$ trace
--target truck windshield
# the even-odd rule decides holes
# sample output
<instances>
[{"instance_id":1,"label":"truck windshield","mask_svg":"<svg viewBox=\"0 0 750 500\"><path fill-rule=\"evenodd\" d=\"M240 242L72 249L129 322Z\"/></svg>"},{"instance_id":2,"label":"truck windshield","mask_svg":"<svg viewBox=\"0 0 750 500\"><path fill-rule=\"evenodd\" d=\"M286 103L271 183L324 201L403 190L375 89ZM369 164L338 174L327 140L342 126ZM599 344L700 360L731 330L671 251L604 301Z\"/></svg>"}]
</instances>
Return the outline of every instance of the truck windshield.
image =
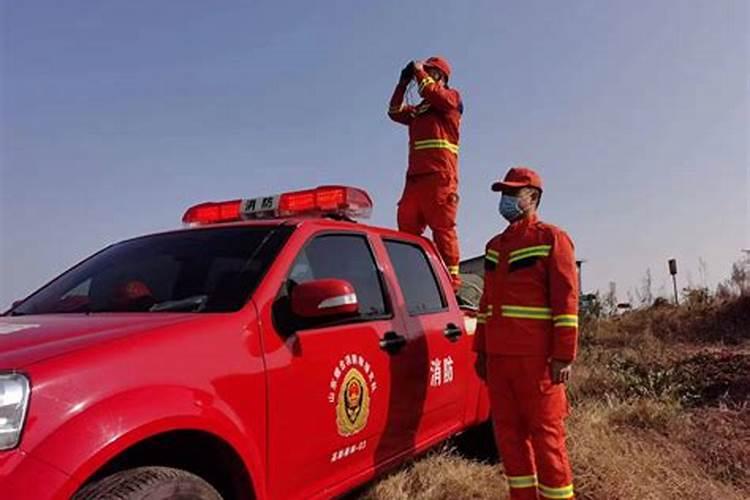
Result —
<instances>
[{"instance_id":1,"label":"truck windshield","mask_svg":"<svg viewBox=\"0 0 750 500\"><path fill-rule=\"evenodd\" d=\"M11 310L10 315L115 312L161 313L168 312L223 312L236 311L243 306L288 237L292 228L278 227L231 227L195 229L138 238L113 245L96 254L54 280Z\"/></svg>"}]
</instances>

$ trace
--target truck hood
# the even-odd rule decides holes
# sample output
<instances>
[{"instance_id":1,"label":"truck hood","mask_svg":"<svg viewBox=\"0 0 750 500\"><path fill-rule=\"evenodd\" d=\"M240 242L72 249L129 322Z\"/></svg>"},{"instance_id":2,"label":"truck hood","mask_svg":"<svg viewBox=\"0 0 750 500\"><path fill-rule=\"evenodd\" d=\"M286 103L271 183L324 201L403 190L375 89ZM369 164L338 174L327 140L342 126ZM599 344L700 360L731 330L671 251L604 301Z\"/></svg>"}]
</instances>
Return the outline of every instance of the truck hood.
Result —
<instances>
[{"instance_id":1,"label":"truck hood","mask_svg":"<svg viewBox=\"0 0 750 500\"><path fill-rule=\"evenodd\" d=\"M187 321L198 317L194 313L98 313L94 314L33 315L18 317L0 317L0 370L11 370L20 369L36 362L104 342L156 328Z\"/></svg>"}]
</instances>

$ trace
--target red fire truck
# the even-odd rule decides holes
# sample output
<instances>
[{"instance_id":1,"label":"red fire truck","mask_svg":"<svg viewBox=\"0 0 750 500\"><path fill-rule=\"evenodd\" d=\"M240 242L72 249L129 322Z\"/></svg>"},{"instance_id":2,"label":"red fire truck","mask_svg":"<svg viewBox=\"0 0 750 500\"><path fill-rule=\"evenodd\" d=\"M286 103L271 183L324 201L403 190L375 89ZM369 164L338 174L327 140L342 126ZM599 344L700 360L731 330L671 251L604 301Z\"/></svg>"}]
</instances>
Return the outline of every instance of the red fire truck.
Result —
<instances>
[{"instance_id":1,"label":"red fire truck","mask_svg":"<svg viewBox=\"0 0 750 500\"><path fill-rule=\"evenodd\" d=\"M473 369L472 328L456 301L447 271L429 240L355 222L369 215L373 204L366 192L353 187L331 186L252 199L205 203L189 208L183 218L188 228L123 241L99 251L16 304L0 318L0 497L5 500L131 498L329 498L346 492L448 438L488 419L487 391Z\"/></svg>"}]
</instances>

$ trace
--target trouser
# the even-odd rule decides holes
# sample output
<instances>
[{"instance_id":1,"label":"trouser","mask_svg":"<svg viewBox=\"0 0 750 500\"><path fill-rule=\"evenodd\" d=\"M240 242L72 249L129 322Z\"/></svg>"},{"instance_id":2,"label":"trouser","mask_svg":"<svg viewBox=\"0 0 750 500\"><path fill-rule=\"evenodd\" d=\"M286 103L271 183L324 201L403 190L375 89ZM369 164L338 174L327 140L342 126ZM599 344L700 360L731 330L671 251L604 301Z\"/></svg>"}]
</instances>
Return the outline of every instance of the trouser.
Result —
<instances>
[{"instance_id":1,"label":"trouser","mask_svg":"<svg viewBox=\"0 0 750 500\"><path fill-rule=\"evenodd\" d=\"M510 489L510 498L514 500L563 499L574 499L571 470L565 443L565 432L563 420L567 416L568 408L564 384L552 385L548 361L544 356L511 356L487 355L487 381L490 397L495 436L505 469Z\"/></svg>"},{"instance_id":2,"label":"trouser","mask_svg":"<svg viewBox=\"0 0 750 500\"><path fill-rule=\"evenodd\" d=\"M446 173L437 172L422 175L407 177L406 183L402 197L399 202L397 217L399 230L416 235L422 235L427 226L431 229L434 241L439 252L454 279L454 284L458 281L459 267L459 248L456 227L456 221L459 197L457 191L458 185L456 177Z\"/></svg>"}]
</instances>

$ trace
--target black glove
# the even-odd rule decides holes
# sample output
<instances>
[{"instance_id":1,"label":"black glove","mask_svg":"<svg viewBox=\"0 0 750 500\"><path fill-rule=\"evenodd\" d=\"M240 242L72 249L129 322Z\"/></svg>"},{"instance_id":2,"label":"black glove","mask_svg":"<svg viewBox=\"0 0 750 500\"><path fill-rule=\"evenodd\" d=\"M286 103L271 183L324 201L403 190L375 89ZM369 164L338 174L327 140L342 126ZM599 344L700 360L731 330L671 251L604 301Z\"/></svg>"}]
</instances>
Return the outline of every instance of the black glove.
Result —
<instances>
[{"instance_id":1,"label":"black glove","mask_svg":"<svg viewBox=\"0 0 750 500\"><path fill-rule=\"evenodd\" d=\"M413 78L415 69L414 62L410 61L403 69L401 72L399 81L402 83L406 83Z\"/></svg>"}]
</instances>

